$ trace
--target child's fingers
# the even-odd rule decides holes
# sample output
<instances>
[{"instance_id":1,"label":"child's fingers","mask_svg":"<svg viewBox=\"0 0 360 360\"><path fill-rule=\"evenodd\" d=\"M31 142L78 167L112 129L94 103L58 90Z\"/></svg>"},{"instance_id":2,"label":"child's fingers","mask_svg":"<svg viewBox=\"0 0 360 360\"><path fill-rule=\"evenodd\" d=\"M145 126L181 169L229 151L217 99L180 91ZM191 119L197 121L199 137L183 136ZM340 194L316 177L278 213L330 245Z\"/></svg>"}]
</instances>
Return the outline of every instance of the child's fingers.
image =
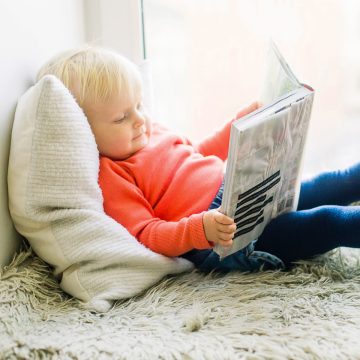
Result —
<instances>
[{"instance_id":1,"label":"child's fingers","mask_svg":"<svg viewBox=\"0 0 360 360\"><path fill-rule=\"evenodd\" d=\"M245 116L246 115L256 110L263 105L259 102L254 102L252 103L243 109L239 111L236 115L236 119L238 119Z\"/></svg>"},{"instance_id":2,"label":"child's fingers","mask_svg":"<svg viewBox=\"0 0 360 360\"><path fill-rule=\"evenodd\" d=\"M216 212L214 217L217 223L225 225L229 225L234 224L234 220L230 217L226 216L226 215L221 213L217 211Z\"/></svg>"},{"instance_id":3,"label":"child's fingers","mask_svg":"<svg viewBox=\"0 0 360 360\"><path fill-rule=\"evenodd\" d=\"M216 229L220 232L228 234L234 234L234 233L236 230L236 224L233 223L229 225L226 225L218 223Z\"/></svg>"},{"instance_id":4,"label":"child's fingers","mask_svg":"<svg viewBox=\"0 0 360 360\"><path fill-rule=\"evenodd\" d=\"M232 240L234 235L234 233L225 233L220 232L218 233L218 237L220 240L227 241Z\"/></svg>"}]
</instances>

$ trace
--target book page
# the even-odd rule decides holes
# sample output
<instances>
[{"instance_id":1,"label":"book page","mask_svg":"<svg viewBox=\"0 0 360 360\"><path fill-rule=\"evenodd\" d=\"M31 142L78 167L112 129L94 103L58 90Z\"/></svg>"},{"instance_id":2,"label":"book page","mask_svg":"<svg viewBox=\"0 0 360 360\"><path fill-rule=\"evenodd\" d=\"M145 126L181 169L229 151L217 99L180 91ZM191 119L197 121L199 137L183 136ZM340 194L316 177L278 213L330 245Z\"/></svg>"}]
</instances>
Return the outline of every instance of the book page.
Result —
<instances>
[{"instance_id":1,"label":"book page","mask_svg":"<svg viewBox=\"0 0 360 360\"><path fill-rule=\"evenodd\" d=\"M271 42L269 48L266 68L265 79L262 91L260 98L260 102L266 106L271 103L278 98L284 95L301 87L302 86L290 68L274 42Z\"/></svg>"}]
</instances>

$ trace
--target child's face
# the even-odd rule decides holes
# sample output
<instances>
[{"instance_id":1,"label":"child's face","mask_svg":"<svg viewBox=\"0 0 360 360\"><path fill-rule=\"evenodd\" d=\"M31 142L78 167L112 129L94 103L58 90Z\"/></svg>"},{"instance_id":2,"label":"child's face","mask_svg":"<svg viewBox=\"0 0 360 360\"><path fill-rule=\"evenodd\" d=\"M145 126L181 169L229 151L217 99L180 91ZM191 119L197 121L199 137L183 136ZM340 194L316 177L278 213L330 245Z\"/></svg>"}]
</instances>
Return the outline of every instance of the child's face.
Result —
<instances>
[{"instance_id":1,"label":"child's face","mask_svg":"<svg viewBox=\"0 0 360 360\"><path fill-rule=\"evenodd\" d=\"M124 160L143 148L148 144L150 133L150 121L144 113L142 108L141 99L133 100L128 96L113 96L109 101L103 102L88 102L83 105L83 109L88 119L96 140L100 154L115 160Z\"/></svg>"}]
</instances>

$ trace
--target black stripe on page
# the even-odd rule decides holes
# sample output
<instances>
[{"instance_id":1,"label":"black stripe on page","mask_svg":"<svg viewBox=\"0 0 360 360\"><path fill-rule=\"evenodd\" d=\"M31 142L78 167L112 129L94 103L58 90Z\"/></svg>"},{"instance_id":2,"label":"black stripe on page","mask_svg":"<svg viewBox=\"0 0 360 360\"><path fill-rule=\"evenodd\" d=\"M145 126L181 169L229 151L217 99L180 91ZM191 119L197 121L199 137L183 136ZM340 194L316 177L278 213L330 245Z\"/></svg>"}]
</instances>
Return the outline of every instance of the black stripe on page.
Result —
<instances>
[{"instance_id":1,"label":"black stripe on page","mask_svg":"<svg viewBox=\"0 0 360 360\"><path fill-rule=\"evenodd\" d=\"M249 227L245 228L242 229L235 233L234 238L238 237L239 236L247 233L253 230L257 225L261 224L264 220L264 218L262 217L260 218L259 218L257 222L253 225Z\"/></svg>"},{"instance_id":2,"label":"black stripe on page","mask_svg":"<svg viewBox=\"0 0 360 360\"><path fill-rule=\"evenodd\" d=\"M251 209L245 213L240 216L235 218L234 220L235 222L236 223L241 220L252 214L253 214L259 211L265 207L268 204L273 201L273 196L270 197L270 198L265 201L259 206L257 206ZM240 213L244 211L241 210L245 207L239 209L239 211ZM247 205L246 207L248 207Z\"/></svg>"},{"instance_id":3,"label":"black stripe on page","mask_svg":"<svg viewBox=\"0 0 360 360\"><path fill-rule=\"evenodd\" d=\"M259 189L265 185L270 182L277 177L280 176L280 170L279 170L268 178L263 181L260 183L256 185L252 188L241 194L239 194L238 199L239 200L241 200L241 198L245 197L250 194Z\"/></svg>"},{"instance_id":4,"label":"black stripe on page","mask_svg":"<svg viewBox=\"0 0 360 360\"><path fill-rule=\"evenodd\" d=\"M272 188L278 183L279 183L281 178L279 177L267 186L259 191L250 195L244 199L239 202L238 201L238 206L239 206L248 202L249 201L254 199L260 195L264 193L265 193Z\"/></svg>"},{"instance_id":5,"label":"black stripe on page","mask_svg":"<svg viewBox=\"0 0 360 360\"><path fill-rule=\"evenodd\" d=\"M237 211L235 212L235 216L244 212L251 208L251 207L264 201L265 201L266 197L266 195L262 195L253 202L244 206L239 208L237 204Z\"/></svg>"},{"instance_id":6,"label":"black stripe on page","mask_svg":"<svg viewBox=\"0 0 360 360\"><path fill-rule=\"evenodd\" d=\"M258 217L262 217L264 212L262 208L261 210L258 214L247 219L241 222L238 222L237 225L237 229L239 229L246 225L247 225L251 224L255 222L260 218Z\"/></svg>"}]
</instances>

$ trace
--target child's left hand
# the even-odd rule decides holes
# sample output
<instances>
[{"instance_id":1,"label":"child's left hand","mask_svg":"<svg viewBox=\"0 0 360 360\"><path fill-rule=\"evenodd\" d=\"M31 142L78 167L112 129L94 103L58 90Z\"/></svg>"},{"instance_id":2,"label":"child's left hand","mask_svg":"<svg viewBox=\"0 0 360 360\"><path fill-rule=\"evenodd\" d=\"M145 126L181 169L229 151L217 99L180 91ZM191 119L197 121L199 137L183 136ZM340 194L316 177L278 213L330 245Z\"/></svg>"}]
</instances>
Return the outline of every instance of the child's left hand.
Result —
<instances>
[{"instance_id":1,"label":"child's left hand","mask_svg":"<svg viewBox=\"0 0 360 360\"><path fill-rule=\"evenodd\" d=\"M224 247L231 247L233 243L233 239L236 229L236 225L233 219L221 213L220 209L216 209L210 210L204 213L203 218L203 224L206 237L208 241L213 243L218 244Z\"/></svg>"}]
</instances>

